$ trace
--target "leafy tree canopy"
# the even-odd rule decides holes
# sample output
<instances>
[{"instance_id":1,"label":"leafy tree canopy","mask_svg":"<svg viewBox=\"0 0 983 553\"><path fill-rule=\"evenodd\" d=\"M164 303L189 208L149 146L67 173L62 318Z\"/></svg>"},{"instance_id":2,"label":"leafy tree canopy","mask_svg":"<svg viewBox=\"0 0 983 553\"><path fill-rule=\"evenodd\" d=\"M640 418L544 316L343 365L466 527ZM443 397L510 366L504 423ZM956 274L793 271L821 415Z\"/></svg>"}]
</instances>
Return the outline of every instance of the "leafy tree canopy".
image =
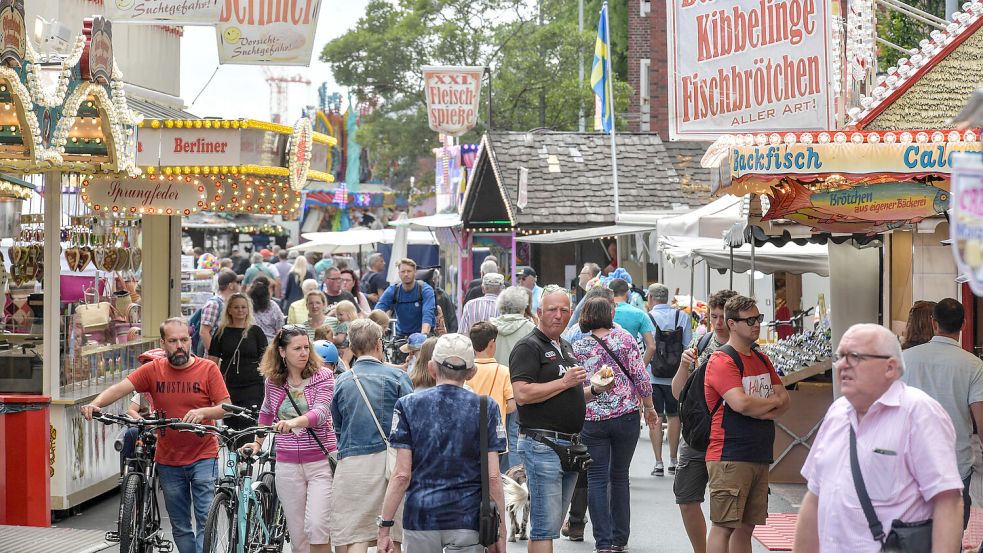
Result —
<instances>
[{"instance_id":1,"label":"leafy tree canopy","mask_svg":"<svg viewBox=\"0 0 983 553\"><path fill-rule=\"evenodd\" d=\"M579 112L582 107L588 130L593 128L593 97L589 82L601 0L584 0L584 33L578 32L577 3L570 0L371 0L356 26L324 47L320 59L330 65L337 83L351 89L360 101L371 101L378 107L362 121L357 140L371 151L376 174L398 187L407 188L410 176L416 176L419 188L427 189L433 181L433 171L420 170L420 160L432 158L432 149L438 146L437 137L428 127L421 69L424 65L466 65L491 67L493 104L492 129L523 131L542 127L569 131L578 129ZM625 83L627 72L627 7L617 3L610 8L616 114L627 110L630 87ZM477 127L461 141L474 143L487 128L487 80L482 87L482 108ZM584 60L585 82L579 83L578 71L580 60Z\"/></svg>"}]
</instances>

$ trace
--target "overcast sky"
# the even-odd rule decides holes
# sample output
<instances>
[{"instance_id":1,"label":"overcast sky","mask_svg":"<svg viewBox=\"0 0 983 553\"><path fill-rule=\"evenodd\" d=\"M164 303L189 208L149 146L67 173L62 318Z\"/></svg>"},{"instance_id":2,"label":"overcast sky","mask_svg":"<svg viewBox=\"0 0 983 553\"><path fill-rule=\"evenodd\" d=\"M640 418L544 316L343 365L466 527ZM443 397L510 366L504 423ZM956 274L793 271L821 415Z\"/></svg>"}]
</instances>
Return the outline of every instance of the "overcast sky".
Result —
<instances>
[{"instance_id":1,"label":"overcast sky","mask_svg":"<svg viewBox=\"0 0 983 553\"><path fill-rule=\"evenodd\" d=\"M201 116L213 116L225 118L252 118L266 121L270 119L270 96L262 66L228 65L219 66L215 28L186 26L181 47L181 95L191 113ZM290 123L300 117L302 106L317 104L317 88L323 82L328 82L328 93L339 92L346 97L346 91L338 89L327 65L318 61L320 52L328 41L339 36L352 27L363 14L368 0L348 0L341 2L322 0L311 67L271 67L274 71L286 76L301 74L312 82L309 87L302 84L290 85L290 107L285 121ZM192 104L217 67L218 72L196 102Z\"/></svg>"}]
</instances>

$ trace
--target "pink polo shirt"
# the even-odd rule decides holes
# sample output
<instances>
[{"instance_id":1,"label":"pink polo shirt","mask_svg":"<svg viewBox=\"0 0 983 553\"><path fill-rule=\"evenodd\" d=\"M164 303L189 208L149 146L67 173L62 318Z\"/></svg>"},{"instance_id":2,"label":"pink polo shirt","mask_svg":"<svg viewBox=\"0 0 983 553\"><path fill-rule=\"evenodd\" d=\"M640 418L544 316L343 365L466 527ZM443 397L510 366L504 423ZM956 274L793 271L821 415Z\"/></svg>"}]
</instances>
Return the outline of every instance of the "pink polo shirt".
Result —
<instances>
[{"instance_id":1,"label":"pink polo shirt","mask_svg":"<svg viewBox=\"0 0 983 553\"><path fill-rule=\"evenodd\" d=\"M939 403L920 390L896 381L870 408L859 424L855 410L844 396L836 400L828 411L801 473L808 481L808 489L819 498L818 525L821 552L879 552L880 544L874 541L858 499L851 472L849 450L849 424L855 428L860 466L869 495L886 534L890 531L892 521L916 522L931 518L933 513L932 498L942 491L963 489L956 462L954 429L949 417Z\"/></svg>"}]
</instances>

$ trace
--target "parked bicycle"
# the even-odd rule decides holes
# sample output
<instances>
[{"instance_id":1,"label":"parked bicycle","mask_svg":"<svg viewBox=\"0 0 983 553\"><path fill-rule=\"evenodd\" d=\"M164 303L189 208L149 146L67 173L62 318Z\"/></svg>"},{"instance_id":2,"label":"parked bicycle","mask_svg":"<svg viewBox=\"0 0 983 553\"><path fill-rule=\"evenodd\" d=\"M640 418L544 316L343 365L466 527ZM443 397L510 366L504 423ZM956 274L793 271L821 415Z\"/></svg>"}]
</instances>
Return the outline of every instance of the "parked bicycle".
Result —
<instances>
[{"instance_id":1,"label":"parked bicycle","mask_svg":"<svg viewBox=\"0 0 983 553\"><path fill-rule=\"evenodd\" d=\"M274 478L275 460L275 444L267 451L255 454L237 451L233 444L243 436L256 434L263 435L274 433L274 426L255 426L240 430L201 424L180 423L172 426L178 430L193 432L199 435L212 434L218 437L228 451L223 475L218 482L216 492L205 521L204 551L212 553L266 553L281 552L285 541L289 541L282 505L276 495ZM248 409L224 403L223 408L233 415L247 418L255 422L256 413ZM259 473L254 485L253 466L259 464Z\"/></svg>"},{"instance_id":2,"label":"parked bicycle","mask_svg":"<svg viewBox=\"0 0 983 553\"><path fill-rule=\"evenodd\" d=\"M121 479L121 499L116 531L106 532L105 541L120 543L120 553L152 553L155 549L164 553L173 551L173 542L165 539L161 525L161 517L158 499L159 484L156 464L154 460L158 432L179 423L180 419L153 418L138 419L103 412L92 418L107 425L115 424L137 428L138 432L133 457L126 459ZM117 440L116 451L122 451L122 443Z\"/></svg>"}]
</instances>

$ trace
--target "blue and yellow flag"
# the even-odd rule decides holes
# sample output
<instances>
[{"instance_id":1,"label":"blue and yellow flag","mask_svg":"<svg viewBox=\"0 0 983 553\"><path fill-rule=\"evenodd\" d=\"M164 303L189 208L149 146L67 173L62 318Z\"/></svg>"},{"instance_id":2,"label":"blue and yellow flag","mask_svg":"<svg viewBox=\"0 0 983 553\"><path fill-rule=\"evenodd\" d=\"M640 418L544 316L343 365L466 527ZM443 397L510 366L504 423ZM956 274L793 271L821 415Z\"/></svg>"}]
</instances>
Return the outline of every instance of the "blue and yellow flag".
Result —
<instances>
[{"instance_id":1,"label":"blue and yellow flag","mask_svg":"<svg viewBox=\"0 0 983 553\"><path fill-rule=\"evenodd\" d=\"M591 85L596 97L600 112L600 126L595 130L602 130L606 133L612 132L613 126L613 100L608 92L608 85L610 61L610 45L607 21L607 2L605 2L601 10L591 74Z\"/></svg>"}]
</instances>

